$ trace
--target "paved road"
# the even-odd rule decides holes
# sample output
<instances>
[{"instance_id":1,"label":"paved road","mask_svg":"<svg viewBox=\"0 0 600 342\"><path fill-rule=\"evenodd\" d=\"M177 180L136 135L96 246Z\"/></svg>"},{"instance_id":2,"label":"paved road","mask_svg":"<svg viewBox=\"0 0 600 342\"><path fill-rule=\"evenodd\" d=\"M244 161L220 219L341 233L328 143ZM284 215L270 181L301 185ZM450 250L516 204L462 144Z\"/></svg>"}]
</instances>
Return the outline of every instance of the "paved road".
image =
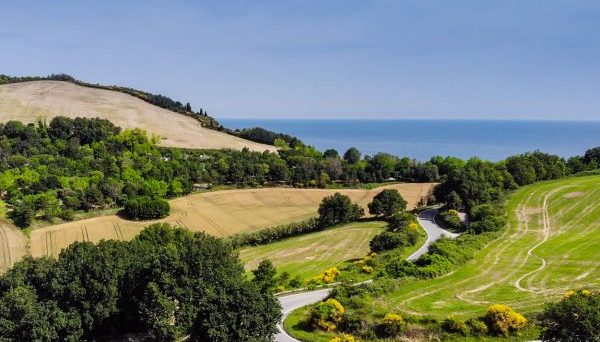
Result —
<instances>
[{"instance_id":1,"label":"paved road","mask_svg":"<svg viewBox=\"0 0 600 342\"><path fill-rule=\"evenodd\" d=\"M427 234L427 241L415 252L406 259L412 261L418 259L419 257L427 252L429 246L435 241L444 236L453 238L458 236L460 234L453 233L442 228L434 222L434 217L439 213L439 208L435 208L429 209L423 211L418 215L417 219L420 225L423 227Z\"/></svg>"},{"instance_id":2,"label":"paved road","mask_svg":"<svg viewBox=\"0 0 600 342\"><path fill-rule=\"evenodd\" d=\"M418 219L419 224L423 227L427 234L427 240L421 248L406 259L409 260L416 260L418 257L427 252L429 245L438 239L443 236L454 237L458 236L459 234L452 233L442 228L435 223L434 218L440 209L434 208L423 211L419 214ZM332 289L325 289L279 297L283 315L282 323L290 312L298 308L321 301L327 297ZM301 342L286 334L281 323L277 325L280 332L275 336L275 342Z\"/></svg>"}]
</instances>

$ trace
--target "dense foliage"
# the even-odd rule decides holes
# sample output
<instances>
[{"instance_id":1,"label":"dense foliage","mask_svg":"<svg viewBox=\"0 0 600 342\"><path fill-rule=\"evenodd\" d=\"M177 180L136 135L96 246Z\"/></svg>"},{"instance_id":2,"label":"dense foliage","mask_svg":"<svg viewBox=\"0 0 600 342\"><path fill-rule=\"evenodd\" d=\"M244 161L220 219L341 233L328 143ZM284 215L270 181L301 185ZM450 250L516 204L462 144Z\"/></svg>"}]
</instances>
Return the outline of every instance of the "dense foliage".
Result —
<instances>
[{"instance_id":1,"label":"dense foliage","mask_svg":"<svg viewBox=\"0 0 600 342\"><path fill-rule=\"evenodd\" d=\"M319 218L318 218L320 226L334 226L334 225L346 223L354 221L364 216L364 212L363 208L356 204L352 203L350 198L347 196L336 192L334 195L326 197L322 200L318 210Z\"/></svg>"},{"instance_id":2,"label":"dense foliage","mask_svg":"<svg viewBox=\"0 0 600 342\"><path fill-rule=\"evenodd\" d=\"M543 331L542 336L543 341L579 342L588 341L596 341L600 335L600 293L587 290L582 290L578 291L568 291L560 302L549 304L545 309L540 318Z\"/></svg>"},{"instance_id":3,"label":"dense foliage","mask_svg":"<svg viewBox=\"0 0 600 342\"><path fill-rule=\"evenodd\" d=\"M145 196L140 197L135 197L128 200L125 205L125 213L130 219L137 220L159 219L168 216L170 211L170 205L166 200L159 198L153 198Z\"/></svg>"},{"instance_id":4,"label":"dense foliage","mask_svg":"<svg viewBox=\"0 0 600 342\"><path fill-rule=\"evenodd\" d=\"M403 212L406 208L407 203L401 195L396 189L385 189L376 195L375 195L372 201L368 206L370 214L378 216L388 217L388 218L399 212Z\"/></svg>"},{"instance_id":5,"label":"dense foliage","mask_svg":"<svg viewBox=\"0 0 600 342\"><path fill-rule=\"evenodd\" d=\"M58 260L47 258L34 259L29 257L18 263L0 279L0 336L8 340L25 341L77 341L94 339L102 336L128 332L140 332L157 341L172 341L191 334L191 341L270 341L276 331L276 324L280 317L280 309L276 300L257 283L246 280L242 265L234 252L220 241L203 233L196 233L162 224L156 224L147 228L131 242L103 241L96 245L89 242L76 243L61 252Z\"/></svg>"},{"instance_id":6,"label":"dense foliage","mask_svg":"<svg viewBox=\"0 0 600 342\"><path fill-rule=\"evenodd\" d=\"M259 127L249 128L234 131L235 134L242 138L253 141L276 146L282 148L295 148L304 146L301 140L295 137L286 134L278 133Z\"/></svg>"}]
</instances>

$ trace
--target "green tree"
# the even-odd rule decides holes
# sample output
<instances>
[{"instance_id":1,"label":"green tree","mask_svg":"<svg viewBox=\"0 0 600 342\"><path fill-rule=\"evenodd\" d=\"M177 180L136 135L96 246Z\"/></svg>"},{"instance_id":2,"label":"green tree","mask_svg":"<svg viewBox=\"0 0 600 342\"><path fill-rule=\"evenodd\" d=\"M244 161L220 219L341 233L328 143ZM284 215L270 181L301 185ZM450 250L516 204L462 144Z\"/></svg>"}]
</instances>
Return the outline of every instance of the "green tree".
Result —
<instances>
[{"instance_id":1,"label":"green tree","mask_svg":"<svg viewBox=\"0 0 600 342\"><path fill-rule=\"evenodd\" d=\"M357 148L353 147L351 147L345 152L343 157L345 161L349 163L350 164L354 164L358 163L361 159L361 154Z\"/></svg>"},{"instance_id":2,"label":"green tree","mask_svg":"<svg viewBox=\"0 0 600 342\"><path fill-rule=\"evenodd\" d=\"M277 271L275 267L271 261L267 259L261 261L256 269L252 271L254 278L253 280L261 291L267 292L274 288L276 284L276 280L275 278Z\"/></svg>"},{"instance_id":3,"label":"green tree","mask_svg":"<svg viewBox=\"0 0 600 342\"><path fill-rule=\"evenodd\" d=\"M597 340L600 335L600 294L585 290L575 292L573 291L567 293L561 301L547 305L540 318L542 329L542 340L547 341L575 342L592 341Z\"/></svg>"},{"instance_id":4,"label":"green tree","mask_svg":"<svg viewBox=\"0 0 600 342\"><path fill-rule=\"evenodd\" d=\"M358 204L353 204L348 196L337 193L336 192L334 195L323 198L318 210L320 225L324 227L355 221L364 215L364 211Z\"/></svg>"},{"instance_id":5,"label":"green tree","mask_svg":"<svg viewBox=\"0 0 600 342\"><path fill-rule=\"evenodd\" d=\"M374 197L372 202L368 206L370 214L379 216L390 217L396 213L403 212L406 208L407 203L396 189L384 189Z\"/></svg>"}]
</instances>

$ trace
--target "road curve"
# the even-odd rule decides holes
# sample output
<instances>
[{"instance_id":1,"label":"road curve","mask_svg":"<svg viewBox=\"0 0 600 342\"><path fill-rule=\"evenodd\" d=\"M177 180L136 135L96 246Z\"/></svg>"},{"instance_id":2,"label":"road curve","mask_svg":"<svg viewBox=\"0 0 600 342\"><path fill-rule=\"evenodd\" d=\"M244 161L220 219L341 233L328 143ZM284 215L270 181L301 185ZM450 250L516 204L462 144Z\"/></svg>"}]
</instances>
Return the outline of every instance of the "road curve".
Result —
<instances>
[{"instance_id":1,"label":"road curve","mask_svg":"<svg viewBox=\"0 0 600 342\"><path fill-rule=\"evenodd\" d=\"M460 234L453 233L449 231L444 229L437 224L434 219L439 212L439 208L433 208L422 211L417 217L418 222L422 226L425 231L427 235L427 241L416 251L407 258L407 260L412 261L417 259L428 251L428 247L434 242L443 236L454 238Z\"/></svg>"},{"instance_id":2,"label":"road curve","mask_svg":"<svg viewBox=\"0 0 600 342\"><path fill-rule=\"evenodd\" d=\"M278 326L279 332L275 337L275 342L302 342L287 334L283 327L283 323L288 315L293 311L298 308L321 301L329 295L331 288L324 289L308 292L283 296L279 297L279 301L282 308L282 319ZM416 260L422 255L427 252L429 245L443 236L454 238L460 235L448 231L442 228L435 223L434 219L440 208L433 208L422 211L417 218L419 223L423 228L427 235L427 240L419 249L407 258L407 260Z\"/></svg>"}]
</instances>

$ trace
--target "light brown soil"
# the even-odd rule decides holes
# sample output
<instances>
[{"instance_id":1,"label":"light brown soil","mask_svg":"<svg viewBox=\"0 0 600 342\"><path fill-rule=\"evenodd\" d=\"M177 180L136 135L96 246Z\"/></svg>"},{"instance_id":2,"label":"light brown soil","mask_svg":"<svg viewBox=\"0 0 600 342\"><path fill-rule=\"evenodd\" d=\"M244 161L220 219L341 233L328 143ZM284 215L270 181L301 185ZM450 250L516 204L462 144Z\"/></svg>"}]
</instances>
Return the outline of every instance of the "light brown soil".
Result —
<instances>
[{"instance_id":1,"label":"light brown soil","mask_svg":"<svg viewBox=\"0 0 600 342\"><path fill-rule=\"evenodd\" d=\"M572 192L568 193L563 196L565 198L575 198L583 196L586 193L579 191L575 192Z\"/></svg>"},{"instance_id":2,"label":"light brown soil","mask_svg":"<svg viewBox=\"0 0 600 342\"><path fill-rule=\"evenodd\" d=\"M26 253L26 238L17 228L8 223L0 221L0 274L5 272L8 269L16 262L20 260Z\"/></svg>"},{"instance_id":3,"label":"light brown soil","mask_svg":"<svg viewBox=\"0 0 600 342\"><path fill-rule=\"evenodd\" d=\"M153 135L161 136L160 145L173 147L217 149L225 148L238 149L245 147L255 151L276 150L273 146L256 143L202 127L198 121L190 117L155 106L137 98L120 92L91 88L60 81L34 81L12 84L0 85L0 122L11 120L17 120L25 122L33 122L39 119L50 121L54 116L79 117L98 117L108 119L118 126L124 128L141 128Z\"/></svg>"},{"instance_id":4,"label":"light brown soil","mask_svg":"<svg viewBox=\"0 0 600 342\"><path fill-rule=\"evenodd\" d=\"M88 241L97 242L103 239L130 240L145 227L154 222L165 222L186 227L194 231L203 231L216 236L223 236L245 231L250 231L303 220L315 216L319 204L323 197L339 192L347 195L365 208L372 198L384 188L397 188L407 201L409 209L414 207L420 198L428 193L433 184L429 183L401 183L370 190L350 189L337 190L274 188L218 191L191 195L171 201L171 213L167 218L155 221L135 222L126 220L114 215L71 222L33 230L31 234L31 255L36 256L48 255L57 256L61 249L76 241Z\"/></svg>"}]
</instances>

